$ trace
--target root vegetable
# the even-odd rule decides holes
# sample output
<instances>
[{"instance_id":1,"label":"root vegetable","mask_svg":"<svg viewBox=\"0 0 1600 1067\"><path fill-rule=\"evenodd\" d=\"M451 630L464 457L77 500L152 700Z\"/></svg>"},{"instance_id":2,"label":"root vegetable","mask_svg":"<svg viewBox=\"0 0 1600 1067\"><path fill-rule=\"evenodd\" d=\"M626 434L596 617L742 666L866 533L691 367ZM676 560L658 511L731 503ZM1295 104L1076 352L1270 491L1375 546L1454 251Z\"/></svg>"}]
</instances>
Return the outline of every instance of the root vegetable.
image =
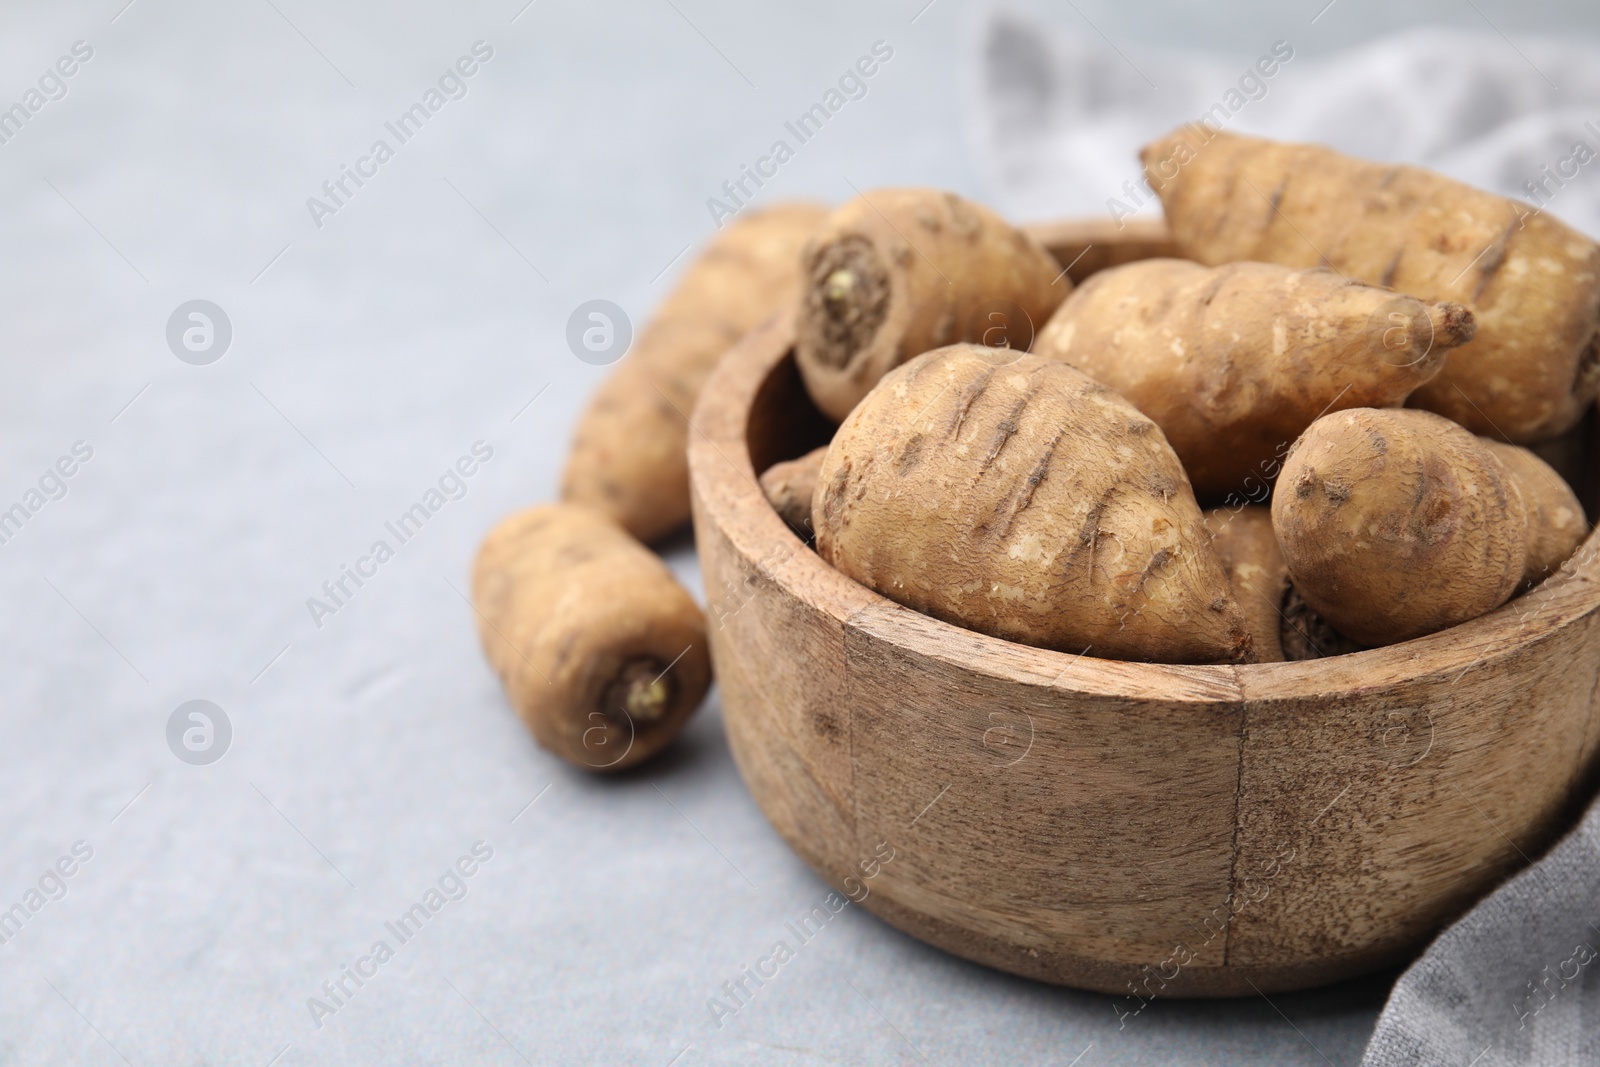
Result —
<instances>
[{"instance_id":1,"label":"root vegetable","mask_svg":"<svg viewBox=\"0 0 1600 1067\"><path fill-rule=\"evenodd\" d=\"M559 504L531 508L501 521L483 541L473 571L473 599L485 655L502 681L510 701L539 744L576 766L603 772L633 766L655 754L676 736L703 698L711 678L704 615L659 559L603 515L582 506Z\"/></svg>"},{"instance_id":2,"label":"root vegetable","mask_svg":"<svg viewBox=\"0 0 1600 1067\"><path fill-rule=\"evenodd\" d=\"M1328 265L1356 281L1393 288L1423 300L1467 304L1477 318L1477 337L1451 354L1439 377L1417 389L1410 403L1445 415L1477 433L1526 442L1553 437L1575 424L1600 388L1600 247L1548 214L1415 167L1383 165L1354 159L1320 146L1283 143L1186 127L1145 148L1142 156L1182 254L1207 264L1256 259L1293 266Z\"/></svg>"},{"instance_id":3,"label":"root vegetable","mask_svg":"<svg viewBox=\"0 0 1600 1067\"><path fill-rule=\"evenodd\" d=\"M1340 632L1368 646L1384 645L1434 632L1476 617L1504 603L1517 589L1525 574L1527 519L1517 481L1480 439L1442 416L1418 410L1358 409L1328 415L1314 423L1291 448L1271 500L1274 529L1295 586L1308 604Z\"/></svg>"},{"instance_id":4,"label":"root vegetable","mask_svg":"<svg viewBox=\"0 0 1600 1067\"><path fill-rule=\"evenodd\" d=\"M927 353L890 372L841 425L822 464L813 509L817 551L844 574L905 605L967 628L1031 645L1111 657L1166 662L1244 661L1250 654L1250 632L1224 576L1181 465L1156 425L1113 391L1060 361L964 343Z\"/></svg>"},{"instance_id":5,"label":"root vegetable","mask_svg":"<svg viewBox=\"0 0 1600 1067\"><path fill-rule=\"evenodd\" d=\"M1572 489L1553 468L1529 450L1484 438L1483 444L1500 459L1517 485L1527 512L1527 535L1524 580L1526 584L1535 584L1556 570L1576 549L1589 530L1582 507Z\"/></svg>"},{"instance_id":6,"label":"root vegetable","mask_svg":"<svg viewBox=\"0 0 1600 1067\"><path fill-rule=\"evenodd\" d=\"M632 350L601 385L578 423L562 486L562 499L591 506L615 519L624 529L648 544L684 526L690 518L687 456L688 420L704 380L722 354L742 336L799 294L799 258L805 242L827 215L825 206L807 203L787 203L744 215L721 231L694 262L642 332Z\"/></svg>"},{"instance_id":7,"label":"root vegetable","mask_svg":"<svg viewBox=\"0 0 1600 1067\"><path fill-rule=\"evenodd\" d=\"M1272 529L1270 510L1263 506L1247 506L1240 508L1217 508L1207 511L1204 516L1211 543L1252 636L1253 657L1256 662L1276 662L1285 659L1280 633L1284 619L1281 610L1289 585L1288 570Z\"/></svg>"},{"instance_id":8,"label":"root vegetable","mask_svg":"<svg viewBox=\"0 0 1600 1067\"><path fill-rule=\"evenodd\" d=\"M1300 270L1267 263L1240 262L1209 269L1188 260L1152 259L1095 274L1065 300L1042 331L1032 351L1068 362L1121 393L1161 427L1201 497L1270 483L1288 446L1317 418L1331 409L1397 406L1445 365L1446 352L1473 336L1473 315L1459 304L1427 305L1380 288L1353 284L1327 269Z\"/></svg>"},{"instance_id":9,"label":"root vegetable","mask_svg":"<svg viewBox=\"0 0 1600 1067\"><path fill-rule=\"evenodd\" d=\"M835 421L842 420L885 373L921 353L962 340L1026 350L1035 334L1072 286L1058 262L1040 244L987 209L950 193L918 188L876 190L844 204L828 220L804 252L805 289L798 315L796 359L807 389L819 409Z\"/></svg>"},{"instance_id":10,"label":"root vegetable","mask_svg":"<svg viewBox=\"0 0 1600 1067\"><path fill-rule=\"evenodd\" d=\"M822 446L799 458L775 464L760 476L759 482L764 493L778 515L802 538L809 540L812 534L811 508L820 469L828 446Z\"/></svg>"}]
</instances>

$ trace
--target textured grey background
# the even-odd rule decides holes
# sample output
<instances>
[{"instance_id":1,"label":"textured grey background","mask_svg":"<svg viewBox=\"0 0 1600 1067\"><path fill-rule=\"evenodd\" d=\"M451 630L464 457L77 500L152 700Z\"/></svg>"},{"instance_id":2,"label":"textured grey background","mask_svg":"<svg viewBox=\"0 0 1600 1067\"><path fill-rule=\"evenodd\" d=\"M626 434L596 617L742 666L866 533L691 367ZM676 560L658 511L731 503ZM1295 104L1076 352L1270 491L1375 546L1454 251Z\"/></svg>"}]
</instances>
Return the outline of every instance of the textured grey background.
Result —
<instances>
[{"instance_id":1,"label":"textured grey background","mask_svg":"<svg viewBox=\"0 0 1600 1067\"><path fill-rule=\"evenodd\" d=\"M849 908L720 1031L705 1004L827 891L776 838L741 786L722 739L715 696L667 759L620 782L589 779L536 750L502 703L459 595L476 540L500 514L552 495L571 422L601 374L565 350L565 318L584 299L613 298L641 321L711 224L703 202L880 38L896 56L762 194L846 198L852 184L927 183L987 195L968 129L980 5L954 0L765 7L695 0L320 6L303 0L117 1L0 9L0 104L9 104L80 38L95 55L0 153L1 508L14 503L79 439L94 456L1 550L0 908L18 901L77 840L94 855L0 952L0 1064L696 1063L1347 1064L1356 1062L1387 982L1227 1004L1158 1003L1119 1033L1108 999L1023 982L948 958ZM1136 6L1087 1L1038 11L1070 31L1101 33L1136 57L1142 42L1180 43L1247 58L1290 28L1307 55L1393 30L1391 5L1341 0L1310 27L1320 5ZM481 38L494 59L320 231L304 203ZM336 615L316 628L304 604L479 439L495 458ZM495 852L451 903L318 1030L305 1005L480 838ZM1405 16L1508 32L1600 32L1592 5L1416 4ZM168 314L195 297L216 301L233 321L233 347L210 367L182 364L165 347ZM220 763L189 767L166 748L166 719L179 704L199 697L225 708L235 735ZM684 540L672 560L694 582L693 555Z\"/></svg>"}]
</instances>

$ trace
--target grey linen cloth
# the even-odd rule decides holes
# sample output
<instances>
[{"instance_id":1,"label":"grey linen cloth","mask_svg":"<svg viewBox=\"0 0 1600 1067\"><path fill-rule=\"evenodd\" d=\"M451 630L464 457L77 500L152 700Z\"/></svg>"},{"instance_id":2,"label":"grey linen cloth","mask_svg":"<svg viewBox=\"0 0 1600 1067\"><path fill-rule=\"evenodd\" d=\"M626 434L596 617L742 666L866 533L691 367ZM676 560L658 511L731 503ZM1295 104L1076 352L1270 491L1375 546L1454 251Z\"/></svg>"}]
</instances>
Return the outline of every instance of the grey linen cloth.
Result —
<instances>
[{"instance_id":1,"label":"grey linen cloth","mask_svg":"<svg viewBox=\"0 0 1600 1067\"><path fill-rule=\"evenodd\" d=\"M1539 861L1504 885L1441 935L1400 979L1381 1015L1363 1061L1367 1067L1420 1067L1437 1064L1488 1067L1600 1063L1600 840L1600 806L1592 807L1578 828Z\"/></svg>"},{"instance_id":2,"label":"grey linen cloth","mask_svg":"<svg viewBox=\"0 0 1600 1067\"><path fill-rule=\"evenodd\" d=\"M981 39L975 131L1001 208L1022 219L1083 215L1119 218L1159 216L1159 202L1141 182L1137 148L1177 125L1206 115L1225 130L1325 143L1359 156L1421 164L1474 184L1530 201L1590 234L1600 234L1600 47L1438 29L1415 29L1318 61L1300 55L1306 41L1262 39L1259 64L1177 52L1124 54L1102 38L1061 35L1015 13L992 16ZM1562 843L1448 929L1399 979L1362 1061L1370 1067L1600 1064L1600 811L1597 805Z\"/></svg>"}]
</instances>

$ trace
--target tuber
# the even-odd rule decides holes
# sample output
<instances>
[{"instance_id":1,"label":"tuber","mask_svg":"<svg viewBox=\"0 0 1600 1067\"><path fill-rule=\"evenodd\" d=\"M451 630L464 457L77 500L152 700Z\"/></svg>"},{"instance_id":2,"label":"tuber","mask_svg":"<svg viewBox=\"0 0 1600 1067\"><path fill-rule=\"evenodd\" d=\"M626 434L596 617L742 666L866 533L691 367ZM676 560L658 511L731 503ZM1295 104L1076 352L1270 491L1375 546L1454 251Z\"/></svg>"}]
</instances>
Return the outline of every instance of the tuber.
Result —
<instances>
[{"instance_id":1,"label":"tuber","mask_svg":"<svg viewBox=\"0 0 1600 1067\"><path fill-rule=\"evenodd\" d=\"M821 412L841 421L887 371L926 351L965 340L1026 351L1034 335L1072 286L1063 269L1043 246L987 209L955 195L923 188L879 189L848 202L832 214L804 251L804 287L797 322L796 361L809 394Z\"/></svg>"},{"instance_id":2,"label":"tuber","mask_svg":"<svg viewBox=\"0 0 1600 1067\"><path fill-rule=\"evenodd\" d=\"M1250 632L1219 564L1181 465L1157 426L1109 388L1057 360L961 343L925 354L889 372L840 426L821 465L812 516L817 551L842 573L909 607L991 636L1075 653L1163 662L1245 661L1250 656Z\"/></svg>"},{"instance_id":3,"label":"tuber","mask_svg":"<svg viewBox=\"0 0 1600 1067\"><path fill-rule=\"evenodd\" d=\"M801 537L809 541L812 535L811 508L818 476L828 446L821 446L804 456L775 464L760 476L759 483L766 497L780 517Z\"/></svg>"},{"instance_id":4,"label":"tuber","mask_svg":"<svg viewBox=\"0 0 1600 1067\"><path fill-rule=\"evenodd\" d=\"M1066 361L1121 393L1162 429L1201 497L1260 487L1262 499L1289 445L1318 417L1331 409L1396 406L1444 367L1446 352L1473 336L1473 315L1459 304L1427 305L1382 289L1348 282L1333 271L1240 261L1211 269L1183 259L1153 259L1121 266L1092 276L1063 302L1041 332L1033 351Z\"/></svg>"},{"instance_id":5,"label":"tuber","mask_svg":"<svg viewBox=\"0 0 1600 1067\"><path fill-rule=\"evenodd\" d=\"M572 764L590 770L618 770L648 759L673 739L701 702L711 679L704 615L661 560L601 513L579 505L555 504L530 508L506 518L490 532L479 551L473 573L473 598L482 645L512 704L539 744Z\"/></svg>"},{"instance_id":6,"label":"tuber","mask_svg":"<svg viewBox=\"0 0 1600 1067\"><path fill-rule=\"evenodd\" d=\"M1478 437L1440 415L1412 409L1352 409L1318 419L1291 447L1272 497L1272 524L1297 591L1332 627L1366 646L1379 646L1431 633L1476 617L1504 603L1522 583L1525 570L1528 519L1516 480Z\"/></svg>"},{"instance_id":7,"label":"tuber","mask_svg":"<svg viewBox=\"0 0 1600 1067\"><path fill-rule=\"evenodd\" d=\"M823 205L795 202L747 213L723 229L686 271L683 278L642 331L632 350L603 382L580 419L563 478L562 500L588 505L610 516L639 540L650 543L686 525L690 516L687 458L688 420L703 382L722 354L737 340L800 293L799 256L806 240L828 214Z\"/></svg>"},{"instance_id":8,"label":"tuber","mask_svg":"<svg viewBox=\"0 0 1600 1067\"><path fill-rule=\"evenodd\" d=\"M1484 438L1483 443L1500 459L1519 489L1527 514L1527 534L1524 582L1529 585L1536 584L1558 568L1575 550L1589 530L1582 507L1572 489L1552 467L1529 450Z\"/></svg>"},{"instance_id":9,"label":"tuber","mask_svg":"<svg viewBox=\"0 0 1600 1067\"><path fill-rule=\"evenodd\" d=\"M1283 622L1282 607L1289 585L1288 570L1274 535L1269 508L1251 505L1238 508L1215 508L1205 512L1204 517L1210 540L1252 636L1253 658L1255 662L1276 662L1285 659L1280 637Z\"/></svg>"},{"instance_id":10,"label":"tuber","mask_svg":"<svg viewBox=\"0 0 1600 1067\"><path fill-rule=\"evenodd\" d=\"M1355 281L1397 289L1425 301L1454 301L1470 307L1477 320L1477 337L1451 354L1441 374L1415 392L1410 403L1447 416L1475 432L1527 443L1558 435L1576 423L1600 388L1600 246L1546 213L1416 167L1365 162L1317 145L1286 144L1187 125L1143 150L1145 170L1160 196L1180 254L1208 265L1257 259L1292 266L1328 265Z\"/></svg>"}]
</instances>

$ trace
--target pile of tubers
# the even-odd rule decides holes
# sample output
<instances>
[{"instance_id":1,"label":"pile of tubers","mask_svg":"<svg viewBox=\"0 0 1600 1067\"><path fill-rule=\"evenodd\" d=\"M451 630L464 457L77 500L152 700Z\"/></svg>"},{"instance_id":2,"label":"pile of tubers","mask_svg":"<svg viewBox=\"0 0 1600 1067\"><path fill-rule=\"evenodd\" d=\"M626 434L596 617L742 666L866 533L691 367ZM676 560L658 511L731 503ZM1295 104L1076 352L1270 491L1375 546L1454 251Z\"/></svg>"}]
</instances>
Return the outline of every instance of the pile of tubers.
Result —
<instances>
[{"instance_id":1,"label":"pile of tubers","mask_svg":"<svg viewBox=\"0 0 1600 1067\"><path fill-rule=\"evenodd\" d=\"M840 573L911 609L997 638L1080 654L1159 663L1251 663L1321 659L1420 637L1488 613L1560 569L1589 531L1583 508L1565 478L1531 449L1570 435L1600 393L1600 245L1534 209L1414 167L1366 163L1331 151L1185 126L1142 150L1146 176L1162 201L1175 255L1098 270L1078 284L1029 233L955 194L911 188L870 191L836 209L788 204L734 222L703 254L581 419L560 503L512 517L488 537L473 581L485 649L537 740L577 764L599 769L634 765L670 741L710 684L704 616L644 545L682 527L689 513L684 449L693 399L723 350L770 315L795 315L795 363L815 408L839 425L828 445L760 472L761 489L789 527Z\"/></svg>"},{"instance_id":2,"label":"pile of tubers","mask_svg":"<svg viewBox=\"0 0 1600 1067\"><path fill-rule=\"evenodd\" d=\"M795 357L813 402L842 422L827 450L799 461L816 469L810 521L818 555L846 575L907 606L990 636L1076 653L1161 663L1246 663L1319 658L1421 637L1487 613L1559 568L1588 532L1583 510L1566 480L1526 447L1572 431L1600 391L1600 247L1547 215L1416 168L1363 163L1318 146L1286 145L1189 126L1144 149L1145 172L1161 198L1178 255L1102 269L1073 290L1022 231L930 190L868 195L838 211L805 253L809 288L800 301ZM1029 316L1027 351L981 346L957 334L971 308L1005 306Z\"/></svg>"}]
</instances>

